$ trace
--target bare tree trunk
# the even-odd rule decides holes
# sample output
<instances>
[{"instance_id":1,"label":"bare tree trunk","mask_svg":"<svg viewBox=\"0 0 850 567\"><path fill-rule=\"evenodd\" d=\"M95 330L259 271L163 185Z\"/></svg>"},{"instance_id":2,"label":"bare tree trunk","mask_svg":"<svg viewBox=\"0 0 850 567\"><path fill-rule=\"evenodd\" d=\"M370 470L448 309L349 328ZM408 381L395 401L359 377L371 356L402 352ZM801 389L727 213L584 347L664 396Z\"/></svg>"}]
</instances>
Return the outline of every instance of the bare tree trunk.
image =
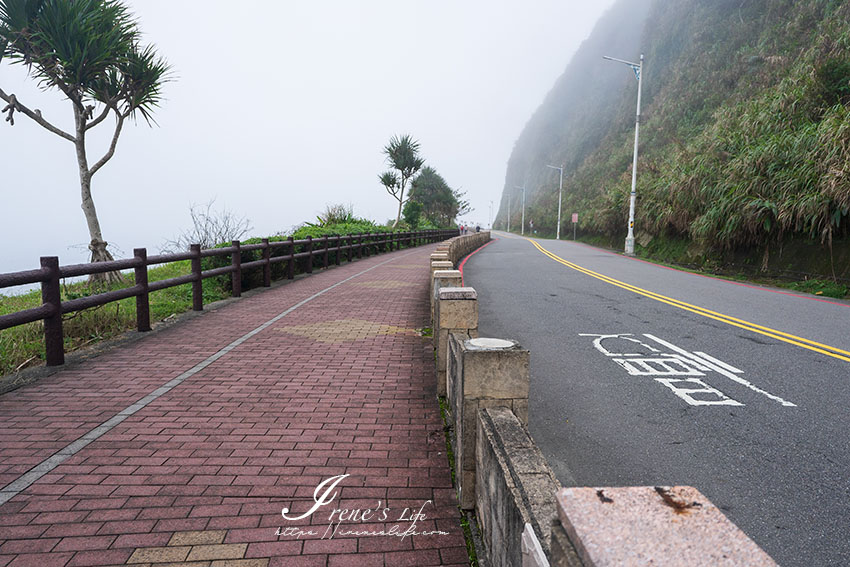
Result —
<instances>
[{"instance_id":1,"label":"bare tree trunk","mask_svg":"<svg viewBox=\"0 0 850 567\"><path fill-rule=\"evenodd\" d=\"M400 218L402 213L402 209L404 201L404 194L405 186L404 179L402 179L398 198L399 202L398 212L397 213L397 217L392 227L394 230L400 221Z\"/></svg>"},{"instance_id":2,"label":"bare tree trunk","mask_svg":"<svg viewBox=\"0 0 850 567\"><path fill-rule=\"evenodd\" d=\"M393 230L397 226L400 220L401 214L402 213L403 199L401 195L399 198L399 205L397 214L397 218L392 226Z\"/></svg>"},{"instance_id":3,"label":"bare tree trunk","mask_svg":"<svg viewBox=\"0 0 850 567\"><path fill-rule=\"evenodd\" d=\"M91 172L89 171L85 145L85 119L75 105L76 138L75 143L80 177L81 193L81 207L85 216L91 240L89 246L91 253L90 262L112 261L114 259L107 249L108 243L103 239L99 222L91 193ZM111 284L125 281L119 271L114 271L98 274L94 274L89 277L89 284Z\"/></svg>"}]
</instances>

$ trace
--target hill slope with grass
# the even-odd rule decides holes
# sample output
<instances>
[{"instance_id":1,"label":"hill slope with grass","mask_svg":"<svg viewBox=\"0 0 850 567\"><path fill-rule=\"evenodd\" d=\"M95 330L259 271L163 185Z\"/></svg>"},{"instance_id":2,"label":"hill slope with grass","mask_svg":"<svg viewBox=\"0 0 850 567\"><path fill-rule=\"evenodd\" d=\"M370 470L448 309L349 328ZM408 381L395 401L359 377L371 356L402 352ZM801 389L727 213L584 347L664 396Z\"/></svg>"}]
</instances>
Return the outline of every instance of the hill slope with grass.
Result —
<instances>
[{"instance_id":1,"label":"hill slope with grass","mask_svg":"<svg viewBox=\"0 0 850 567\"><path fill-rule=\"evenodd\" d=\"M526 215L540 235L555 235L559 176L545 165L565 165L562 231L570 232L570 213L579 212L579 232L622 247L628 215L637 81L628 66L603 60L603 54L635 61L645 53L636 226L639 252L669 255L671 260L700 265L736 265L850 279L850 3L834 0L715 0L619 0L599 22L521 134L510 157L496 228L506 228L509 200L512 230L520 226L522 186L527 188Z\"/></svg>"}]
</instances>

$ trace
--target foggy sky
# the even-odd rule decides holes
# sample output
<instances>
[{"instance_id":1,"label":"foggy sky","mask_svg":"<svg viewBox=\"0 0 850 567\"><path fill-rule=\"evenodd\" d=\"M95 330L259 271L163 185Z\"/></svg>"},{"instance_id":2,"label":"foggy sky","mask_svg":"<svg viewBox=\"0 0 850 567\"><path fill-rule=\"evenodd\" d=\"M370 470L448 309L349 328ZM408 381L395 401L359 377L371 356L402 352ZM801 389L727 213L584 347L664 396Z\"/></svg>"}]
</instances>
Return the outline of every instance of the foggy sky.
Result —
<instances>
[{"instance_id":1,"label":"foggy sky","mask_svg":"<svg viewBox=\"0 0 850 567\"><path fill-rule=\"evenodd\" d=\"M189 205L216 199L216 206L248 218L254 228L249 236L267 236L314 218L329 204L351 203L356 215L382 222L395 217L397 204L377 181L386 167L381 150L392 135L409 133L420 142L422 156L454 187L465 191L475 210L463 219L484 226L498 206L508 157L519 133L600 16L614 1L587 2L576 0L482 1L416 0L223 2L218 0L137 0L129 2L147 41L153 43L174 68L173 81L164 86L165 102L155 115L158 126L126 123L114 158L93 177L93 194L104 236L116 258L131 256L133 247L147 247L151 254L189 225ZM14 128L0 121L0 273L36 268L41 255L59 255L62 265L87 261L89 239L80 205L78 173L73 146L18 113ZM55 91L41 92L21 67L0 62L0 87L63 128L72 131L71 105ZM106 150L112 119L90 132L89 160L93 163Z\"/></svg>"}]
</instances>

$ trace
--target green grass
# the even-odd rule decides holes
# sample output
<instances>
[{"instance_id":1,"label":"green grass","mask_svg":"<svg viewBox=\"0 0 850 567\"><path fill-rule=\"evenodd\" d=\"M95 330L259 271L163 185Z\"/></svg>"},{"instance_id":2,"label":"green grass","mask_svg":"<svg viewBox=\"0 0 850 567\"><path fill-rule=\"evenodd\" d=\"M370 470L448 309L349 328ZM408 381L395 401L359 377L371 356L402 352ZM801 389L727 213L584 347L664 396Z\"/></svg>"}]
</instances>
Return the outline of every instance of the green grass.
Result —
<instances>
[{"instance_id":1,"label":"green grass","mask_svg":"<svg viewBox=\"0 0 850 567\"><path fill-rule=\"evenodd\" d=\"M797 291L814 294L815 295L843 299L850 296L850 287L833 281L818 279L809 279L803 281L787 283L781 286Z\"/></svg>"},{"instance_id":2,"label":"green grass","mask_svg":"<svg viewBox=\"0 0 850 567\"><path fill-rule=\"evenodd\" d=\"M96 342L115 337L135 327L135 298L130 298L63 316L64 347L67 353ZM0 376L12 373L20 369L39 364L44 360L43 323L36 322L0 331ZM192 309L191 283L154 292L150 296L150 313L152 322L161 321L173 315ZM35 290L25 294L14 296L0 296L0 316L36 307L41 304L41 290ZM152 282L191 274L190 260L155 266L149 270L149 281ZM85 282L62 285L62 299L66 300L108 291L102 287L94 289ZM225 298L227 293L216 279L206 279L203 284L205 304ZM133 274L125 274L126 283L113 286L108 290L118 289L134 285Z\"/></svg>"}]
</instances>

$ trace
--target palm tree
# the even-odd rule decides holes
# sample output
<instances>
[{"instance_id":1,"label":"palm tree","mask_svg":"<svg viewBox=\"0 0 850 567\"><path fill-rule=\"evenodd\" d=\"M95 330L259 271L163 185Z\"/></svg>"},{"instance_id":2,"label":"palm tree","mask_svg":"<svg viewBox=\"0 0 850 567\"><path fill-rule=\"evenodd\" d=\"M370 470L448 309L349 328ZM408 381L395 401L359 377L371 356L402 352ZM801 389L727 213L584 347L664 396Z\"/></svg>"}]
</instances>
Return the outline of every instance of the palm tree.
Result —
<instances>
[{"instance_id":1,"label":"palm tree","mask_svg":"<svg viewBox=\"0 0 850 567\"><path fill-rule=\"evenodd\" d=\"M401 218L406 186L408 182L419 170L424 164L424 159L419 157L419 143L411 138L409 134L399 137L394 135L383 151L389 164L396 171L387 171L378 177L387 190L399 203L397 217L392 228L397 226Z\"/></svg>"},{"instance_id":2,"label":"palm tree","mask_svg":"<svg viewBox=\"0 0 850 567\"><path fill-rule=\"evenodd\" d=\"M47 130L73 144L78 162L82 204L90 236L91 262L112 260L102 235L91 191L92 177L113 157L125 120L140 115L149 125L152 121L151 112L160 104L162 84L168 80L169 65L149 46L141 47L136 22L126 6L118 0L0 0L0 63L5 57L12 63L22 64L43 89L57 89L71 102L75 127L73 133L64 131L48 121L37 108L32 110L13 94L6 94L0 87L0 98L8 104L1 112L7 113L6 121L14 125L14 112L19 112ZM86 144L88 131L102 123L111 114L115 119L110 146L98 161L90 165ZM92 277L96 281L113 281L121 277L116 272Z\"/></svg>"}]
</instances>

